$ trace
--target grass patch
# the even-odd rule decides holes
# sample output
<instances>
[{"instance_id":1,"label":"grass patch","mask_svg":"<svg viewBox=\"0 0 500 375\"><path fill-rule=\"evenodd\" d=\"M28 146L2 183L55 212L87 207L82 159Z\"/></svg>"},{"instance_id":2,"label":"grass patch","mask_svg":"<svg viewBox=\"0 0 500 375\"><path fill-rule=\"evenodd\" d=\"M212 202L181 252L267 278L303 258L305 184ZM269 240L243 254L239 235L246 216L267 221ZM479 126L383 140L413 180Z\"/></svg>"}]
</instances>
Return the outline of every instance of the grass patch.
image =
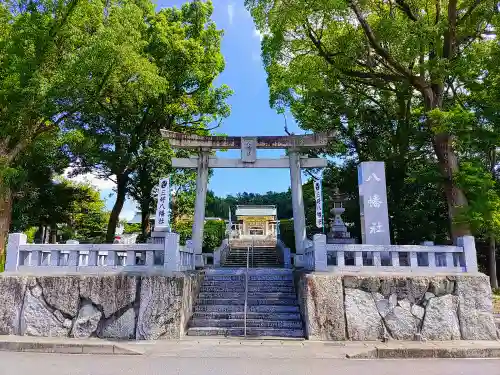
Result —
<instances>
[{"instance_id":1,"label":"grass patch","mask_svg":"<svg viewBox=\"0 0 500 375\"><path fill-rule=\"evenodd\" d=\"M500 314L500 294L498 289L494 290L493 291L492 299L493 303L493 313L496 314Z\"/></svg>"}]
</instances>

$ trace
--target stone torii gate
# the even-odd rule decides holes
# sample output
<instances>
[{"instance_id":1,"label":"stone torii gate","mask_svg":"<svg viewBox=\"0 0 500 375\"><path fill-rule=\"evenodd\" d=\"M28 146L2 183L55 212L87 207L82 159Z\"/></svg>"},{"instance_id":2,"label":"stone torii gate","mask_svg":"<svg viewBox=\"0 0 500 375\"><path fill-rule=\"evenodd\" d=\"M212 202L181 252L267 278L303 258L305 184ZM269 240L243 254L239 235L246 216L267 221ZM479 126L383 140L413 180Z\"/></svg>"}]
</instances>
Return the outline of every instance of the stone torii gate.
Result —
<instances>
[{"instance_id":1,"label":"stone torii gate","mask_svg":"<svg viewBox=\"0 0 500 375\"><path fill-rule=\"evenodd\" d=\"M172 147L179 149L198 150L198 157L172 159L172 168L197 168L197 185L192 239L196 257L196 266L203 266L202 257L202 248L208 176L209 168L290 168L292 200L296 254L296 265L300 267L306 239L306 224L302 189L301 168L322 168L327 166L327 160L322 158L309 158L303 155L304 151L311 148L325 147L332 136L328 134L296 135L284 136L251 136L237 137L192 135L162 130L162 136L167 139ZM257 148L264 149L288 149L288 156L276 159L257 159ZM241 149L241 159L218 158L209 154L218 149Z\"/></svg>"}]
</instances>

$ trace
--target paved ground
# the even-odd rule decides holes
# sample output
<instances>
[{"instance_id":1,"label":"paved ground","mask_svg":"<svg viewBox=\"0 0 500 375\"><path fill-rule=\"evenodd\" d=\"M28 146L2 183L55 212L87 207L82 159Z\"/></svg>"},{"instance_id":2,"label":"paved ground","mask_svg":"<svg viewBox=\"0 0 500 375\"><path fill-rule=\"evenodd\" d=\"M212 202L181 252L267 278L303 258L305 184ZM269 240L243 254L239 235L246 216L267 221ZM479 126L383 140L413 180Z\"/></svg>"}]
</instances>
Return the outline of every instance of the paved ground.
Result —
<instances>
[{"instance_id":1,"label":"paved ground","mask_svg":"<svg viewBox=\"0 0 500 375\"><path fill-rule=\"evenodd\" d=\"M314 359L255 358L248 356L225 358L195 358L160 356L131 356L73 355L34 353L13 353L1 352L0 357L0 375L7 375L139 375L178 375L282 375L303 375L312 374L317 375L330 374L341 375L345 374L396 375L408 374L417 375L471 375L482 374L495 375L500 374L500 360L490 360L484 359L472 360L355 360L318 358ZM267 351L272 355L272 350Z\"/></svg>"},{"instance_id":2,"label":"paved ground","mask_svg":"<svg viewBox=\"0 0 500 375\"><path fill-rule=\"evenodd\" d=\"M345 374L362 375L421 375L475 375L479 374L500 375L500 359L452 359L388 360L361 360L345 359L346 354L355 354L386 344L374 343L336 343L289 341L254 341L226 340L159 341L153 342L120 343L128 348L145 354L142 355L104 355L0 352L0 375L160 375L261 375L328 374L341 375ZM388 345L394 347L416 347L424 345L428 347L465 347L498 346L499 342L464 342L426 343L401 343L394 342ZM29 338L10 338L11 340L24 341ZM83 342L96 343L98 340L88 340Z\"/></svg>"}]
</instances>

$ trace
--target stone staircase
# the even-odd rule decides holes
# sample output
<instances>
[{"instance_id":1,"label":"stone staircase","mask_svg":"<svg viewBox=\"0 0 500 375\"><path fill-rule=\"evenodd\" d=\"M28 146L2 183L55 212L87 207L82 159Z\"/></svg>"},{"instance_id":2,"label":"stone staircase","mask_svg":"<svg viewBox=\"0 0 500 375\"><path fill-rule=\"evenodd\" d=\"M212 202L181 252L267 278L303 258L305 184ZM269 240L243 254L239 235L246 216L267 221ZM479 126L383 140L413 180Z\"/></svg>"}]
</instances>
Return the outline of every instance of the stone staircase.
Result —
<instances>
[{"instance_id":1,"label":"stone staircase","mask_svg":"<svg viewBox=\"0 0 500 375\"><path fill-rule=\"evenodd\" d=\"M253 268L283 268L283 262L279 260L277 249L273 248L255 247L249 254L249 266ZM238 268L239 267L245 268L247 264L247 254L248 250L245 248L231 248L222 267Z\"/></svg>"},{"instance_id":2,"label":"stone staircase","mask_svg":"<svg viewBox=\"0 0 500 375\"><path fill-rule=\"evenodd\" d=\"M264 337L304 338L303 327L294 286L292 271L285 269L249 269L248 284L247 337ZM244 336L245 268L224 269L207 270L187 333L190 336Z\"/></svg>"}]
</instances>

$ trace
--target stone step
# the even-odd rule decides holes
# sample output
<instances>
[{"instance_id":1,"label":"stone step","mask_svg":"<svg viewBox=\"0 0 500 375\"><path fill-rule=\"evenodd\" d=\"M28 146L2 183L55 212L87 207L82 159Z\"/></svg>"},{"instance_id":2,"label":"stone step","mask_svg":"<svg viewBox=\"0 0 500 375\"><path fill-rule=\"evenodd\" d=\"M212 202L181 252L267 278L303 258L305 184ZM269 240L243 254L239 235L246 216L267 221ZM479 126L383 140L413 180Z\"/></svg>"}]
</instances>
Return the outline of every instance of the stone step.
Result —
<instances>
[{"instance_id":1,"label":"stone step","mask_svg":"<svg viewBox=\"0 0 500 375\"><path fill-rule=\"evenodd\" d=\"M230 328L239 328L244 327L245 322L244 319L204 319L194 318L191 322L190 327L217 327L221 328L225 327ZM247 327L264 328L285 328L302 329L302 321L294 321L288 320L284 321L276 320L260 320L248 319L248 316L246 322Z\"/></svg>"},{"instance_id":2,"label":"stone step","mask_svg":"<svg viewBox=\"0 0 500 375\"><path fill-rule=\"evenodd\" d=\"M274 267L275 268L280 267L281 263L275 260L256 260L249 262L249 267L254 267L263 268L263 266L266 266L270 268ZM226 260L223 264L223 266L228 267L241 266L245 266L246 268L246 260Z\"/></svg>"},{"instance_id":3,"label":"stone step","mask_svg":"<svg viewBox=\"0 0 500 375\"><path fill-rule=\"evenodd\" d=\"M212 274L216 275L223 274L246 274L246 268L236 267L238 268L226 269L217 268L211 269L207 269L205 272L206 275ZM294 273L289 269L283 269L267 270L269 269L264 270L256 268L251 268L248 270L249 274L286 274L291 275Z\"/></svg>"},{"instance_id":4,"label":"stone step","mask_svg":"<svg viewBox=\"0 0 500 375\"><path fill-rule=\"evenodd\" d=\"M296 294L294 287L290 286L281 286L263 285L261 286L249 286L248 291L255 293L285 293ZM200 293L208 293L212 292L221 293L225 292L230 293L244 293L245 289L244 285L222 286L218 285L214 286L207 286L203 285L200 289Z\"/></svg>"},{"instance_id":5,"label":"stone step","mask_svg":"<svg viewBox=\"0 0 500 375\"><path fill-rule=\"evenodd\" d=\"M252 313L299 313L299 307L295 305L294 306L288 305L258 305L254 306L247 306L247 312ZM212 304L208 305L202 305L196 304L194 307L194 312L206 312L229 313L244 313L244 305L218 305Z\"/></svg>"},{"instance_id":6,"label":"stone step","mask_svg":"<svg viewBox=\"0 0 500 375\"><path fill-rule=\"evenodd\" d=\"M267 305L294 305L297 303L296 299L280 298L267 298L263 299L255 298L248 298L247 302L248 306ZM245 301L244 296L238 298L214 298L216 299L208 298L198 298L196 304L199 305L244 305Z\"/></svg>"},{"instance_id":7,"label":"stone step","mask_svg":"<svg viewBox=\"0 0 500 375\"><path fill-rule=\"evenodd\" d=\"M229 253L245 253L248 251L256 253L264 253L268 254L271 253L275 253L278 251L277 250L272 248L270 249L262 248L258 247L250 248L250 249L240 247L242 248L231 248Z\"/></svg>"},{"instance_id":8,"label":"stone step","mask_svg":"<svg viewBox=\"0 0 500 375\"><path fill-rule=\"evenodd\" d=\"M251 260L251 258L248 263L250 269L251 268L262 268L257 265L262 264L264 264L275 265L275 268L279 268L279 267L282 263L282 262L276 259L255 259ZM246 259L231 258L227 258L223 263L224 265L228 266L231 264L239 264L235 267L245 267L246 269L247 261Z\"/></svg>"},{"instance_id":9,"label":"stone step","mask_svg":"<svg viewBox=\"0 0 500 375\"><path fill-rule=\"evenodd\" d=\"M272 281L274 282L264 281L257 281L259 282L252 281L248 281L248 289L252 289L273 288L293 288L295 287L293 283L289 281L282 282ZM202 288L207 287L217 287L222 289L239 288L243 288L245 291L245 283L244 279L239 281L230 281L225 283L214 281L204 281L201 285Z\"/></svg>"},{"instance_id":10,"label":"stone step","mask_svg":"<svg viewBox=\"0 0 500 375\"><path fill-rule=\"evenodd\" d=\"M279 257L275 254L254 254L253 257L255 259L279 259ZM230 254L225 258L227 259L234 258L243 259L247 259L247 255L245 254ZM253 259L252 258L252 255L250 253L249 260Z\"/></svg>"},{"instance_id":11,"label":"stone step","mask_svg":"<svg viewBox=\"0 0 500 375\"><path fill-rule=\"evenodd\" d=\"M253 257L255 259L279 259L279 257L275 254L254 254ZM247 256L246 254L231 254L227 256L226 259L234 258L243 259L247 259ZM250 260L252 259L252 255L250 253L250 255L248 258Z\"/></svg>"},{"instance_id":12,"label":"stone step","mask_svg":"<svg viewBox=\"0 0 500 375\"><path fill-rule=\"evenodd\" d=\"M274 253L254 253L253 256L254 258L263 257L269 257L278 258L278 254ZM246 252L244 253L232 253L228 254L226 258L235 257L247 258L247 254ZM249 258L252 258L252 253L250 253L249 255L248 253Z\"/></svg>"},{"instance_id":13,"label":"stone step","mask_svg":"<svg viewBox=\"0 0 500 375\"><path fill-rule=\"evenodd\" d=\"M254 255L253 259L256 260L258 259L265 260L269 259L273 260L277 260L280 258L274 255L268 255L256 256ZM232 255L234 256L230 256L226 257L226 260L232 259L245 260L247 259L247 256L245 255ZM251 255L248 259L251 261L252 259Z\"/></svg>"},{"instance_id":14,"label":"stone step","mask_svg":"<svg viewBox=\"0 0 500 375\"><path fill-rule=\"evenodd\" d=\"M245 256L245 258L248 254L251 258L252 255L253 254L254 258L256 256L273 256L277 257L279 254L275 252L271 252L255 251L254 252L250 251L251 252L247 254L247 251L243 251L239 252L230 252L227 256L227 257L234 256Z\"/></svg>"},{"instance_id":15,"label":"stone step","mask_svg":"<svg viewBox=\"0 0 500 375\"><path fill-rule=\"evenodd\" d=\"M245 290L241 291L218 291L204 292L200 292L198 298L201 299L213 299L222 298L226 299L239 298L244 298L245 294ZM256 299L279 298L296 300L296 294L288 292L278 292L256 291L248 291L248 298Z\"/></svg>"},{"instance_id":16,"label":"stone step","mask_svg":"<svg viewBox=\"0 0 500 375\"><path fill-rule=\"evenodd\" d=\"M282 337L303 338L304 334L302 329L284 329L262 328L255 328L247 328L247 336L252 337L261 337L265 336L270 337ZM206 327L192 327L194 328L189 328L187 334L190 336L244 336L244 328L228 328Z\"/></svg>"},{"instance_id":17,"label":"stone step","mask_svg":"<svg viewBox=\"0 0 500 375\"><path fill-rule=\"evenodd\" d=\"M255 263L255 265L260 267L261 268L275 268L279 266L279 264L273 263L273 264ZM238 263L230 263L222 265L222 267L233 267L241 264Z\"/></svg>"},{"instance_id":18,"label":"stone step","mask_svg":"<svg viewBox=\"0 0 500 375\"><path fill-rule=\"evenodd\" d=\"M252 285L248 284L248 291L257 292L271 292L275 293L280 292L284 292L295 293L295 288L291 285L280 285L276 286L272 285ZM202 284L200 291L207 292L213 291L216 292L232 292L236 293L245 291L245 285L243 282L242 284L230 285L212 285Z\"/></svg>"},{"instance_id":19,"label":"stone step","mask_svg":"<svg viewBox=\"0 0 500 375\"><path fill-rule=\"evenodd\" d=\"M247 313L247 319L252 319L256 320L263 319L270 321L283 321L287 320L292 321L301 321L301 317L299 313ZM195 319L218 320L221 319L244 319L244 312L223 313L219 312L195 312L192 317Z\"/></svg>"},{"instance_id":20,"label":"stone step","mask_svg":"<svg viewBox=\"0 0 500 375\"><path fill-rule=\"evenodd\" d=\"M249 266L250 268L253 263L260 262L260 263L267 262L280 263L279 259L275 257L263 258L257 258L257 257L252 260L250 257L249 262ZM244 262L245 265L240 267L245 267L246 269L246 261L247 261L246 257L240 257L242 258L234 257L229 257L225 259L225 263L232 262L237 262L239 263Z\"/></svg>"},{"instance_id":21,"label":"stone step","mask_svg":"<svg viewBox=\"0 0 500 375\"><path fill-rule=\"evenodd\" d=\"M280 255L279 254L275 252L260 252L254 251L253 254L254 257L259 256L272 256L276 257ZM234 256L247 256L247 251L242 251L240 252L230 252L227 256L227 257ZM249 254L248 254L251 258L252 254L251 250Z\"/></svg>"},{"instance_id":22,"label":"stone step","mask_svg":"<svg viewBox=\"0 0 500 375\"><path fill-rule=\"evenodd\" d=\"M279 275L256 275L248 274L248 281L289 281L293 282L293 276L285 274ZM205 276L204 281L236 281L240 280L245 279L245 275L216 275L211 274Z\"/></svg>"},{"instance_id":23,"label":"stone step","mask_svg":"<svg viewBox=\"0 0 500 375\"><path fill-rule=\"evenodd\" d=\"M255 263L255 266L257 266L261 268L271 268L275 269L275 268L280 265L275 263L270 264L264 263ZM233 267L241 264L240 264L236 262L232 263L228 263L221 266L223 267Z\"/></svg>"}]
</instances>

